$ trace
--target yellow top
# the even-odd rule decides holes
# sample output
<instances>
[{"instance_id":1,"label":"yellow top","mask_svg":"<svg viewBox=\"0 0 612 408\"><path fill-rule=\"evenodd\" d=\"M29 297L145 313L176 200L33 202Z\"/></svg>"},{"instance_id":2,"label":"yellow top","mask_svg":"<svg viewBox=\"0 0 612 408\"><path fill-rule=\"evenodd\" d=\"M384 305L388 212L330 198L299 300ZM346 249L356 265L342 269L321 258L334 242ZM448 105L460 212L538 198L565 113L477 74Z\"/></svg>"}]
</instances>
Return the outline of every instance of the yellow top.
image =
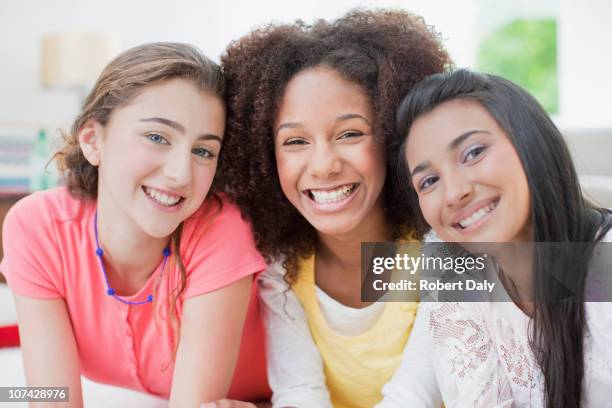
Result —
<instances>
[{"instance_id":1,"label":"yellow top","mask_svg":"<svg viewBox=\"0 0 612 408\"><path fill-rule=\"evenodd\" d=\"M297 281L293 284L292 288L304 308L311 333L323 360L325 376L332 403L335 408L371 408L382 400L381 389L392 376L400 364L403 350L409 336L418 306L417 302L387 302L381 315L376 323L364 333L354 336L345 336L337 334L329 328L320 309L316 293L313 256L301 263Z\"/></svg>"}]
</instances>

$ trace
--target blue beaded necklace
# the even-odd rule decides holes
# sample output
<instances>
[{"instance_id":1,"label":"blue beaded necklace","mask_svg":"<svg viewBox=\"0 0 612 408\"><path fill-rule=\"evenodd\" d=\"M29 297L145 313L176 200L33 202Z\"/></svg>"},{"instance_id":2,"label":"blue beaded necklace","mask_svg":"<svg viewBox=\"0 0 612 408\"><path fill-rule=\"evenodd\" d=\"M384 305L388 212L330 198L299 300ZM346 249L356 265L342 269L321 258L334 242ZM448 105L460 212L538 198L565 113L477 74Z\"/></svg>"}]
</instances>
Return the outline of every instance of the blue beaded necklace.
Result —
<instances>
[{"instance_id":1,"label":"blue beaded necklace","mask_svg":"<svg viewBox=\"0 0 612 408\"><path fill-rule=\"evenodd\" d=\"M153 294L149 294L145 301L130 301L123 298L117 295L115 289L111 288L109 283L108 278L103 259L104 252L103 251L99 244L97 224L97 209L96 211L94 221L94 227L96 243L96 249L95 253L99 260L104 276L106 282L107 290L106 292L108 296L112 296L117 300L125 304L132 305L139 305L153 302ZM163 250L163 259L162 268L160 276L160 279L163 275L168 258L170 254L170 249L167 245Z\"/></svg>"}]
</instances>

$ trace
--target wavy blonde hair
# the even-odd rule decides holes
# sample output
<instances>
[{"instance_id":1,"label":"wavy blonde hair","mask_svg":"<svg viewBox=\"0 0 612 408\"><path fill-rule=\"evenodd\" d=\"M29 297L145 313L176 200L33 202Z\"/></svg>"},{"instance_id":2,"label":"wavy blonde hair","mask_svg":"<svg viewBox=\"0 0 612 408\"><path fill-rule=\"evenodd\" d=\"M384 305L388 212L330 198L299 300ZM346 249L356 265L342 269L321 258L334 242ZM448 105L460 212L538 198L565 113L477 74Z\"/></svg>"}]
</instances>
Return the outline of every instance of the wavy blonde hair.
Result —
<instances>
[{"instance_id":1,"label":"wavy blonde hair","mask_svg":"<svg viewBox=\"0 0 612 408\"><path fill-rule=\"evenodd\" d=\"M85 101L69 132L61 132L65 145L53 156L71 194L82 199L96 199L98 187L98 168L87 161L79 145L78 134L87 121L93 119L103 126L107 124L113 111L128 104L148 86L167 80L179 78L189 81L201 91L213 94L223 101L225 88L225 82L219 66L202 54L200 50L194 46L181 43L149 43L129 49L118 56L105 67ZM177 310L177 303L186 286L186 270L179 254L181 233L183 226L182 222L171 236L171 245L175 259L180 271L180 280L168 299L168 314L166 320L172 328L174 336L174 359L178 345L180 322ZM213 198L219 199L213 194Z\"/></svg>"}]
</instances>

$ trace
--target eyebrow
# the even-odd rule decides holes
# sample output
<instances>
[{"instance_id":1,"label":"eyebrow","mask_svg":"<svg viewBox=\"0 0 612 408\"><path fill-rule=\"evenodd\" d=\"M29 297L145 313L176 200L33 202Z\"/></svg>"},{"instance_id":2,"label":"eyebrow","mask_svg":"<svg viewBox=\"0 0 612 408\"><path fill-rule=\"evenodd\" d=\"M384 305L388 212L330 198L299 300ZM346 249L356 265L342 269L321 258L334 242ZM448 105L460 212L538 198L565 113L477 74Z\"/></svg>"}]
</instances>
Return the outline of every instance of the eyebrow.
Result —
<instances>
[{"instance_id":1,"label":"eyebrow","mask_svg":"<svg viewBox=\"0 0 612 408\"><path fill-rule=\"evenodd\" d=\"M474 134L479 133L484 133L489 134L491 133L485 130L474 129L466 132L460 135L452 141L449 144L447 150L450 151L455 149L462 143L467 139Z\"/></svg>"},{"instance_id":2,"label":"eyebrow","mask_svg":"<svg viewBox=\"0 0 612 408\"><path fill-rule=\"evenodd\" d=\"M447 151L451 151L455 149L462 143L471 136L478 133L483 133L490 134L490 132L485 130L474 129L463 133L451 141L447 147ZM431 164L429 161L425 161L418 164L413 170L410 174L410 178L414 178L414 175L427 169Z\"/></svg>"},{"instance_id":3,"label":"eyebrow","mask_svg":"<svg viewBox=\"0 0 612 408\"><path fill-rule=\"evenodd\" d=\"M287 122L278 126L277 130L276 128L276 133L277 135L280 131L281 130L287 128L299 128L303 126L303 125L297 122Z\"/></svg>"},{"instance_id":4,"label":"eyebrow","mask_svg":"<svg viewBox=\"0 0 612 408\"><path fill-rule=\"evenodd\" d=\"M139 120L142 122L153 122L162 124L167 126L177 131L183 135L186 131L185 127L181 124L175 121L166 118L156 117L152 117L150 118L144 118ZM197 137L196 140L216 140L220 143L222 143L222 139L218 135L212 134L202 134Z\"/></svg>"},{"instance_id":5,"label":"eyebrow","mask_svg":"<svg viewBox=\"0 0 612 408\"><path fill-rule=\"evenodd\" d=\"M356 118L361 119L367 123L369 125L371 125L370 121L365 117L362 115L355 113L349 113L351 114L347 114L339 116L336 120L336 122L338 122L352 119Z\"/></svg>"},{"instance_id":6,"label":"eyebrow","mask_svg":"<svg viewBox=\"0 0 612 408\"><path fill-rule=\"evenodd\" d=\"M357 119L361 119L369 125L371 125L370 121L362 115L355 113L351 113L338 116L335 121L336 123L339 122L357 118ZM287 122L278 126L276 130L277 135L282 129L289 128L299 128L304 126L298 122Z\"/></svg>"},{"instance_id":7,"label":"eyebrow","mask_svg":"<svg viewBox=\"0 0 612 408\"><path fill-rule=\"evenodd\" d=\"M140 120L142 122L153 122L160 123L167 126L172 128L177 131L181 133L185 133L185 127L179 123L175 121L169 119L158 117L153 117L149 118L145 118Z\"/></svg>"},{"instance_id":8,"label":"eyebrow","mask_svg":"<svg viewBox=\"0 0 612 408\"><path fill-rule=\"evenodd\" d=\"M425 170L430 166L430 162L429 161L426 161L422 162L414 168L412 172L410 172L410 176L411 180L416 174Z\"/></svg>"}]
</instances>

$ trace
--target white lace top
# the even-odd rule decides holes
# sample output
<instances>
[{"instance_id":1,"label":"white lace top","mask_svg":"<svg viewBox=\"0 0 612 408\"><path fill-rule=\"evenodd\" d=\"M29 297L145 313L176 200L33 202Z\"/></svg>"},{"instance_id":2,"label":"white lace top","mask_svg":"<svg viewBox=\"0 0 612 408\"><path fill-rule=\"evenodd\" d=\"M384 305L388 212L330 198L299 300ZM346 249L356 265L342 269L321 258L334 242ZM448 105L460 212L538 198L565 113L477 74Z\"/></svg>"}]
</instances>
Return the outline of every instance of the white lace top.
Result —
<instances>
[{"instance_id":1,"label":"white lace top","mask_svg":"<svg viewBox=\"0 0 612 408\"><path fill-rule=\"evenodd\" d=\"M440 393L446 407L543 407L543 377L528 343L530 318L526 315L512 302L482 303L449 303L421 303L415 324L407 346L402 364L392 379L383 390L384 400L376 407L383 408L410 406L436 406ZM612 407L612 302L589 302L585 304L587 323L584 345L585 371L583 393L583 407ZM602 241L612 242L612 231ZM427 352L429 359L414 357ZM427 390L427 399L418 399L417 395L424 395ZM437 389L431 384L437 382Z\"/></svg>"}]
</instances>

